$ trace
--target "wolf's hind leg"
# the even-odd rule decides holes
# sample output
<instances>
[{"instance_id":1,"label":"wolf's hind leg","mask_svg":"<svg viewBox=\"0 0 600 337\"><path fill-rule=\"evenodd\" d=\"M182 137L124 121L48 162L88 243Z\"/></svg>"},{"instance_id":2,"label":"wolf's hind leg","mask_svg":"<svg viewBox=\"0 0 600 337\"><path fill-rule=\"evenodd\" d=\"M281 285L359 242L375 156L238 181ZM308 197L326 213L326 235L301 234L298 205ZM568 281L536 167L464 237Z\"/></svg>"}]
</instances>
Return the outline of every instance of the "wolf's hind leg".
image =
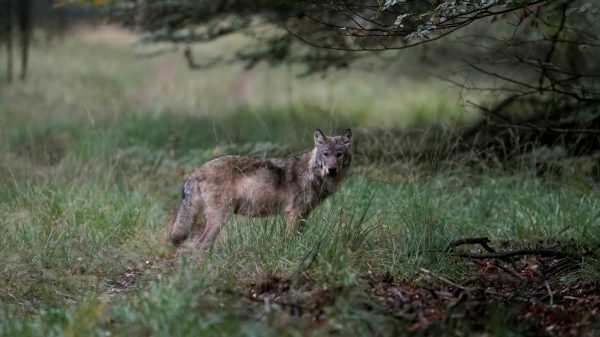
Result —
<instances>
[{"instance_id":1,"label":"wolf's hind leg","mask_svg":"<svg viewBox=\"0 0 600 337\"><path fill-rule=\"evenodd\" d=\"M184 185L182 196L182 200L180 205L169 235L172 243L177 246L189 236L193 225L197 218L202 204L201 200L200 189L197 182L192 179L188 179Z\"/></svg>"}]
</instances>

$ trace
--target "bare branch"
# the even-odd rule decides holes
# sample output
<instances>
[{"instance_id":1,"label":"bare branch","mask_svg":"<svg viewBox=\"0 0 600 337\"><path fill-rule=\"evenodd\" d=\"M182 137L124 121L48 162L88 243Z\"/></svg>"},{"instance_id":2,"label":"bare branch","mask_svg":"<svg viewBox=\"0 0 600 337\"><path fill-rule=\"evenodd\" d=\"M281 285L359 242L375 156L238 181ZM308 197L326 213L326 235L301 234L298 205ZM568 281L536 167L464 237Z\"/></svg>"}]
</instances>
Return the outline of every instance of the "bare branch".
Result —
<instances>
[{"instance_id":1,"label":"bare branch","mask_svg":"<svg viewBox=\"0 0 600 337\"><path fill-rule=\"evenodd\" d=\"M532 255L548 257L564 258L565 257L577 258L581 258L581 256L565 252L548 249L523 249L521 250L516 250L512 251L483 254L459 253L453 255L460 257L474 259L504 259L521 256Z\"/></svg>"},{"instance_id":2,"label":"bare branch","mask_svg":"<svg viewBox=\"0 0 600 337\"><path fill-rule=\"evenodd\" d=\"M447 246L444 251L448 252L454 248L463 245L478 244L482 246L485 250L491 253L495 253L495 250L487 244L491 241L486 237L481 237L479 238L469 238L461 239L450 242Z\"/></svg>"}]
</instances>

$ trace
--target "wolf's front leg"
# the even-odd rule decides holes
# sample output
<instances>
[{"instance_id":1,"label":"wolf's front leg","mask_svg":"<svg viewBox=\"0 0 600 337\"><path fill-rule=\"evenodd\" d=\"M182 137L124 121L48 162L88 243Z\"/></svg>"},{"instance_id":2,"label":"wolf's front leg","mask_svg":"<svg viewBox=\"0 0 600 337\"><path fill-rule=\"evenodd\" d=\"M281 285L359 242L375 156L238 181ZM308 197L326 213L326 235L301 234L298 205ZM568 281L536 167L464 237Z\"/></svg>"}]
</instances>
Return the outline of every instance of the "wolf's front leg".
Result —
<instances>
[{"instance_id":1,"label":"wolf's front leg","mask_svg":"<svg viewBox=\"0 0 600 337\"><path fill-rule=\"evenodd\" d=\"M307 214L299 212L296 210L291 210L286 212L285 216L286 226L286 235L288 238L293 236L296 234L303 234L307 226L306 219Z\"/></svg>"},{"instance_id":2,"label":"wolf's front leg","mask_svg":"<svg viewBox=\"0 0 600 337\"><path fill-rule=\"evenodd\" d=\"M198 240L197 245L199 248L206 249L210 248L215 240L222 226L227 222L231 215L231 212L227 209L218 209L214 210L206 210L206 223L205 228L203 233Z\"/></svg>"}]
</instances>

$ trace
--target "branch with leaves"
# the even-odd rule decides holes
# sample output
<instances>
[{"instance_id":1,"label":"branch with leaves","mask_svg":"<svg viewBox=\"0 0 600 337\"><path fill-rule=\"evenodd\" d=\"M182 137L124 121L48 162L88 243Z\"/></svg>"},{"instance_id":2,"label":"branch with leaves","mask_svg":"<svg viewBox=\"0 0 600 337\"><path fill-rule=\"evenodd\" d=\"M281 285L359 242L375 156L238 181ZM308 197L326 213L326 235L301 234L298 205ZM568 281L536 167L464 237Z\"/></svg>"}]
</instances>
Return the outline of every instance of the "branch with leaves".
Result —
<instances>
[{"instance_id":1,"label":"branch with leaves","mask_svg":"<svg viewBox=\"0 0 600 337\"><path fill-rule=\"evenodd\" d=\"M186 43L211 41L232 33L250 33L257 28L269 25L279 31L278 37L269 39L268 44L279 45L293 37L296 43L329 51L339 58L345 58L350 52L363 51L380 51L409 48L441 39L476 22L492 17L494 18L511 13L524 17L559 0L448 0L444 1L420 0L337 0L333 1L313 0L286 1L282 0L236 0L218 1L202 0L193 2L181 0L108 0L100 2L107 9L114 20L147 33L145 42L168 41ZM260 60L279 62L290 60L297 61L302 58L290 50L277 49L277 56L267 52L259 55ZM304 54L308 63L325 54L312 51Z\"/></svg>"}]
</instances>

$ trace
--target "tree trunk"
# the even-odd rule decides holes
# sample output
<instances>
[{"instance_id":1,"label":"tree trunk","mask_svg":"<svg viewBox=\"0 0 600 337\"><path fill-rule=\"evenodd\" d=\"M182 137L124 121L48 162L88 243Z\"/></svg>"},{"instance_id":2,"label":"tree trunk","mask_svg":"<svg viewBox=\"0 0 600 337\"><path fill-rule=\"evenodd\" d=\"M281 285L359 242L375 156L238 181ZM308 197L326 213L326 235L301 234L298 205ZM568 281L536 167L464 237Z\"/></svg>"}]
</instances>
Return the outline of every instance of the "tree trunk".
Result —
<instances>
[{"instance_id":1,"label":"tree trunk","mask_svg":"<svg viewBox=\"0 0 600 337\"><path fill-rule=\"evenodd\" d=\"M6 62L6 78L8 83L12 83L12 24L13 4L13 0L0 0L0 43L3 42L6 44L6 51L7 55Z\"/></svg>"},{"instance_id":2,"label":"tree trunk","mask_svg":"<svg viewBox=\"0 0 600 337\"><path fill-rule=\"evenodd\" d=\"M32 24L31 0L19 0L17 8L18 14L18 23L20 32L21 52L21 72L20 76L21 80L25 80L27 73L28 59L30 40L31 40Z\"/></svg>"}]
</instances>

